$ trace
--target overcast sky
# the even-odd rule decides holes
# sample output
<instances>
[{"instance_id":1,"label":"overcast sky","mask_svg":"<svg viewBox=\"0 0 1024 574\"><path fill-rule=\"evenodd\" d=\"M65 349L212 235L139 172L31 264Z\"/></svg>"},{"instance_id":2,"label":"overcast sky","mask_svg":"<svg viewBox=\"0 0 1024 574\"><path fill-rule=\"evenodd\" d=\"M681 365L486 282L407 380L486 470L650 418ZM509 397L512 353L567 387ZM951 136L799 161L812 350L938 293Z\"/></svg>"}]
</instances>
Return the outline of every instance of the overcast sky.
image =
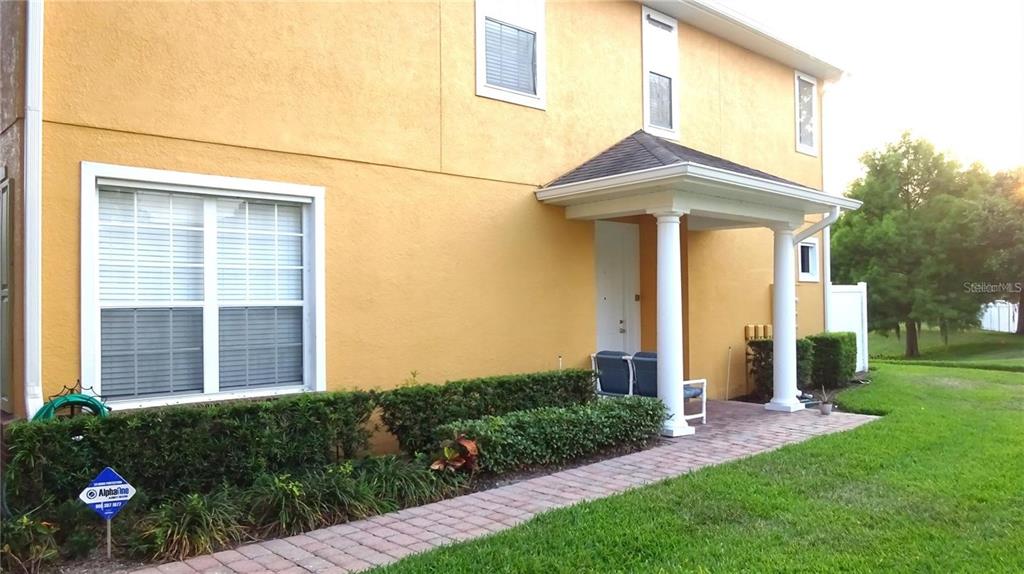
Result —
<instances>
[{"instance_id":1,"label":"overcast sky","mask_svg":"<svg viewBox=\"0 0 1024 574\"><path fill-rule=\"evenodd\" d=\"M965 164L980 161L993 171L1024 165L1024 0L921 1L917 0L863 0L839 2L831 0L717 0L721 4L743 14L790 41L848 72L846 78L826 88L824 112L825 184L827 191L839 192L862 173L858 159L864 152L896 139L904 129L933 142L937 148Z\"/></svg>"}]
</instances>

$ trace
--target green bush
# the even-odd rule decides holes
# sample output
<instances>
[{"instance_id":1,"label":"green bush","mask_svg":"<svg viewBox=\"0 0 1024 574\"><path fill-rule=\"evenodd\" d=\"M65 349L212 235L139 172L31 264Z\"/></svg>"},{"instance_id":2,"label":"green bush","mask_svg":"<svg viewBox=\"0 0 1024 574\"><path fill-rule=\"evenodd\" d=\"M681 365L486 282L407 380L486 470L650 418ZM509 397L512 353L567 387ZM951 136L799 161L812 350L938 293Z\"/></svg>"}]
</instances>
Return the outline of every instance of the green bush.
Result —
<instances>
[{"instance_id":1,"label":"green bush","mask_svg":"<svg viewBox=\"0 0 1024 574\"><path fill-rule=\"evenodd\" d=\"M276 475L262 475L245 494L245 505L249 510L252 527L262 536L272 536L293 534L318 528L327 524L331 515L330 509L323 503L316 482L298 480L288 473Z\"/></svg>"},{"instance_id":2,"label":"green bush","mask_svg":"<svg viewBox=\"0 0 1024 574\"><path fill-rule=\"evenodd\" d=\"M527 467L565 462L615 447L636 447L647 443L661 430L666 414L665 406L659 399L633 396L599 401L567 407L549 407L520 411L477 419L457 421L440 427L435 436L447 438L459 433L477 442L479 453L478 465L481 471L499 474Z\"/></svg>"},{"instance_id":3,"label":"green bush","mask_svg":"<svg viewBox=\"0 0 1024 574\"><path fill-rule=\"evenodd\" d=\"M773 396L773 339L755 339L747 342L750 353L750 373L754 383L756 392L766 399ZM799 388L811 390L811 378L815 349L813 342L808 338L797 339L797 382Z\"/></svg>"},{"instance_id":4,"label":"green bush","mask_svg":"<svg viewBox=\"0 0 1024 574\"><path fill-rule=\"evenodd\" d=\"M403 450L412 453L430 449L435 443L436 431L439 426L456 421L543 407L569 406L588 402L595 397L593 378L591 371L575 369L454 381L442 385L424 384L402 387L381 394L379 398L383 421L390 431L396 435Z\"/></svg>"},{"instance_id":5,"label":"green bush","mask_svg":"<svg viewBox=\"0 0 1024 574\"><path fill-rule=\"evenodd\" d=\"M46 563L58 557L59 553L54 535L59 527L33 516L34 511L14 517L4 517L0 524L0 570L7 572L35 573Z\"/></svg>"},{"instance_id":6,"label":"green bush","mask_svg":"<svg viewBox=\"0 0 1024 574\"><path fill-rule=\"evenodd\" d=\"M374 395L363 391L307 394L264 401L245 401L141 410L105 417L81 417L41 422L16 422L7 427L5 440L10 457L4 473L10 502L16 508L31 508L51 499L54 504L73 499L104 466L111 466L135 486L146 491L155 501L184 494L208 492L223 484L247 487L263 473L277 473L324 466L336 460L353 456L366 448L369 434L366 423L374 407Z\"/></svg>"},{"instance_id":7,"label":"green bush","mask_svg":"<svg viewBox=\"0 0 1024 574\"><path fill-rule=\"evenodd\" d=\"M229 489L220 489L209 495L188 494L179 499L164 502L135 524L132 546L135 552L157 559L179 560L198 554L210 553L246 538L246 532L241 523L243 514L236 496Z\"/></svg>"},{"instance_id":8,"label":"green bush","mask_svg":"<svg viewBox=\"0 0 1024 574\"><path fill-rule=\"evenodd\" d=\"M426 460L407 461L394 456L379 456L358 461L355 465L354 475L359 483L366 485L376 499L394 509L422 505L455 495L464 485L463 476L439 473L430 469Z\"/></svg>"},{"instance_id":9,"label":"green bush","mask_svg":"<svg viewBox=\"0 0 1024 574\"><path fill-rule=\"evenodd\" d=\"M856 334L852 332L834 332L815 335L808 337L814 344L814 349L811 378L815 387L835 388L850 381L854 376L856 369L857 347Z\"/></svg>"},{"instance_id":10,"label":"green bush","mask_svg":"<svg viewBox=\"0 0 1024 574\"><path fill-rule=\"evenodd\" d=\"M424 461L406 461L390 455L345 462L299 475L283 474L263 474L248 488L225 487L206 497L198 494L189 494L166 501L130 524L130 550L135 554L158 559L182 559L192 555L212 552L243 540L297 533L437 500L457 494L465 484L465 477L431 471Z\"/></svg>"}]
</instances>

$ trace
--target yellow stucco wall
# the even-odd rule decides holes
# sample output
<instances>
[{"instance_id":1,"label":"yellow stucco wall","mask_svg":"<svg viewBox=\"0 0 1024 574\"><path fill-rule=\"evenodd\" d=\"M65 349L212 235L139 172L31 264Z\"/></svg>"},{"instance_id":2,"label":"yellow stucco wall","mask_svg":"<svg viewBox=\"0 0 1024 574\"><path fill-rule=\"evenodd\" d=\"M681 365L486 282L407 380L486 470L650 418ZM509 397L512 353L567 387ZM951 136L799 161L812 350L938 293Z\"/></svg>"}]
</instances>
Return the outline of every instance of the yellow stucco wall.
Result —
<instances>
[{"instance_id":1,"label":"yellow stucco wall","mask_svg":"<svg viewBox=\"0 0 1024 574\"><path fill-rule=\"evenodd\" d=\"M47 124L44 131L45 162L43 343L45 394L52 394L79 377L79 162L83 157L94 161L322 185L326 185L326 313L327 379L329 389L395 386L416 369L424 381L555 368L562 354L568 366L585 366L594 339L592 224L566 221L561 209L541 205L524 186L347 162L59 125Z\"/></svg>"},{"instance_id":2,"label":"yellow stucco wall","mask_svg":"<svg viewBox=\"0 0 1024 574\"><path fill-rule=\"evenodd\" d=\"M79 377L79 164L82 160L321 185L327 188L327 378L329 388L392 386L417 369L425 380L553 368L560 353L569 365L583 365L595 342L593 224L567 221L561 208L541 206L531 192L642 126L640 5L633 2L547 2L548 103L544 111L475 96L473 2L365 3L87 3L47 2L44 91L44 394L50 394ZM821 186L821 159L794 152L793 70L684 24L680 26L681 143L811 186ZM734 362L742 355L742 324L770 321L771 235L767 230L691 232L685 236L688 373L711 380L711 396L722 396L726 346L734 343ZM654 250L641 247L643 347L654 348ZM820 288L800 286L800 334L819 329ZM655 245L653 217L641 223L641 246ZM742 365L733 364L733 382L742 381Z\"/></svg>"}]
</instances>

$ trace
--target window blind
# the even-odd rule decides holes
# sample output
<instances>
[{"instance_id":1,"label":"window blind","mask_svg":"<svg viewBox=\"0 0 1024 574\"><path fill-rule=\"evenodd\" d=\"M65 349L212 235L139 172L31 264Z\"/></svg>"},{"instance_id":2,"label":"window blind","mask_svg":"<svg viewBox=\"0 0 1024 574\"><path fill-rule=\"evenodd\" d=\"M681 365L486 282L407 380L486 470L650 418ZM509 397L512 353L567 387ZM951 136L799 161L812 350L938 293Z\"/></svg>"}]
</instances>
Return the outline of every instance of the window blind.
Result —
<instances>
[{"instance_id":1,"label":"window blind","mask_svg":"<svg viewBox=\"0 0 1024 574\"><path fill-rule=\"evenodd\" d=\"M99 189L99 268L101 393L110 399L201 392L210 388L202 359L207 352L219 357L219 372L214 374L216 390L227 390L303 384L304 229L301 204L147 191L110 186ZM204 315L219 324L219 336L204 341ZM206 292L206 274L216 286L216 292Z\"/></svg>"},{"instance_id":2,"label":"window blind","mask_svg":"<svg viewBox=\"0 0 1024 574\"><path fill-rule=\"evenodd\" d=\"M502 23L488 18L485 22L485 44L487 84L530 94L536 94L536 38L535 33Z\"/></svg>"},{"instance_id":3,"label":"window blind","mask_svg":"<svg viewBox=\"0 0 1024 574\"><path fill-rule=\"evenodd\" d=\"M799 143L806 146L813 147L815 135L814 118L814 84L802 78L798 78L798 85L799 132Z\"/></svg>"},{"instance_id":4,"label":"window blind","mask_svg":"<svg viewBox=\"0 0 1024 574\"><path fill-rule=\"evenodd\" d=\"M298 307L251 307L247 308L221 308L220 313L220 388L225 389L249 388L301 383L302 379L302 309Z\"/></svg>"},{"instance_id":5,"label":"window blind","mask_svg":"<svg viewBox=\"0 0 1024 574\"><path fill-rule=\"evenodd\" d=\"M668 129L672 129L672 93L671 78L649 71L650 124Z\"/></svg>"},{"instance_id":6,"label":"window blind","mask_svg":"<svg viewBox=\"0 0 1024 574\"><path fill-rule=\"evenodd\" d=\"M101 375L103 395L111 398L134 397L203 391L202 308L165 309L102 309L101 314Z\"/></svg>"}]
</instances>

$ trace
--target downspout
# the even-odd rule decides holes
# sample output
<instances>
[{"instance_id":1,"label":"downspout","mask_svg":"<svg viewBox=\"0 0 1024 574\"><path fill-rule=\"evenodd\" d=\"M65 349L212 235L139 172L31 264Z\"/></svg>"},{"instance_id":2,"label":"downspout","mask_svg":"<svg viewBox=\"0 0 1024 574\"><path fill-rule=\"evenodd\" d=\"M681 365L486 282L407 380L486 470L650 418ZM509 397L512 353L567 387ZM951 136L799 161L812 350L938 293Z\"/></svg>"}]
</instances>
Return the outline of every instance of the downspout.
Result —
<instances>
[{"instance_id":1,"label":"downspout","mask_svg":"<svg viewBox=\"0 0 1024 574\"><path fill-rule=\"evenodd\" d=\"M823 315L825 332L830 331L829 320L829 309L831 297L831 281L830 226L838 220L841 210L838 206L834 206L826 217L817 222L794 236L794 246L798 246L804 240L822 230L823 234L822 242L823 268Z\"/></svg>"},{"instance_id":2,"label":"downspout","mask_svg":"<svg viewBox=\"0 0 1024 574\"><path fill-rule=\"evenodd\" d=\"M823 303L823 307L824 327L826 332L831 331L830 318L830 307L832 295L831 268L831 226L823 228L822 235L822 244L823 272L822 276L824 284Z\"/></svg>"},{"instance_id":3,"label":"downspout","mask_svg":"<svg viewBox=\"0 0 1024 574\"><path fill-rule=\"evenodd\" d=\"M42 87L44 11L43 0L29 0L27 4L26 31L25 79L24 186L24 279L23 290L24 312L24 390L26 418L31 419L43 403L41 373L41 331L42 219L41 215L42 207Z\"/></svg>"},{"instance_id":4,"label":"downspout","mask_svg":"<svg viewBox=\"0 0 1024 574\"><path fill-rule=\"evenodd\" d=\"M802 231L794 235L793 242L795 247L803 241L825 228L829 227L838 220L841 209L837 206L833 206L828 216L808 227Z\"/></svg>"}]
</instances>

